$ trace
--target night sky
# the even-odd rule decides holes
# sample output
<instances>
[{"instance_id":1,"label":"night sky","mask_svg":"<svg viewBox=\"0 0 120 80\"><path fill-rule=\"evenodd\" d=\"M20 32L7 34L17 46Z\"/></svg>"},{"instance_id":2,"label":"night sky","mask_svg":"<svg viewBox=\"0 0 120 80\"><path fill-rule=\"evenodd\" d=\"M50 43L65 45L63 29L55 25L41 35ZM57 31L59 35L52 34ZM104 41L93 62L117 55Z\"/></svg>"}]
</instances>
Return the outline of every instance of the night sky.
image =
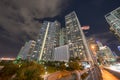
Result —
<instances>
[{"instance_id":1,"label":"night sky","mask_svg":"<svg viewBox=\"0 0 120 80\"><path fill-rule=\"evenodd\" d=\"M0 0L0 57L16 57L20 49L24 44L27 41L31 39L33 39L35 40L39 31L40 25L41 25L41 21L46 20L57 20L61 22L63 27L64 27L64 16L73 11L75 11L77 15L82 26L87 25L91 26L90 27L90 30L86 32L87 37L93 37L97 40L100 40L105 45L107 45L114 51L119 55L120 55L120 53L117 48L118 45L120 45L120 43L109 30L109 26L106 21L104 17L104 15L119 7L120 7L120 0Z\"/></svg>"}]
</instances>

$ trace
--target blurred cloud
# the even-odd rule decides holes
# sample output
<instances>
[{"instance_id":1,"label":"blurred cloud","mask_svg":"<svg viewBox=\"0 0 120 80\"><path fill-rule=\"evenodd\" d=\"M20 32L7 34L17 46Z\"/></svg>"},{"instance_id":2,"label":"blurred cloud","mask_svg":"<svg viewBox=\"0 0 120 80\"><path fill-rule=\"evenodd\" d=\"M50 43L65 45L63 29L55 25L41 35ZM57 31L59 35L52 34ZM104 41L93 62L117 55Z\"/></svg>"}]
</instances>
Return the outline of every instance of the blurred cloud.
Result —
<instances>
[{"instance_id":1,"label":"blurred cloud","mask_svg":"<svg viewBox=\"0 0 120 80\"><path fill-rule=\"evenodd\" d=\"M38 21L33 19L36 19L34 18L40 19L49 17L53 17L60 14L62 10L66 8L67 6L67 1L69 0L0 0L0 40L1 38L0 44L4 42L3 40L8 40L9 42L10 43L16 43L14 44L18 43L18 45L24 43L26 40L31 39L35 39L37 36L37 34L39 31L41 23ZM3 44L7 46L10 44L5 43ZM0 46L2 46L1 44Z\"/></svg>"},{"instance_id":2,"label":"blurred cloud","mask_svg":"<svg viewBox=\"0 0 120 80\"><path fill-rule=\"evenodd\" d=\"M9 33L11 33L8 35L17 35L17 36L21 34L26 33L29 35L32 35L37 32L40 25L40 23L34 20L34 18L38 18L53 17L59 14L60 14L60 13L63 8L62 6L63 0L9 0L11 1L7 0L0 0L0 27L2 28Z\"/></svg>"}]
</instances>

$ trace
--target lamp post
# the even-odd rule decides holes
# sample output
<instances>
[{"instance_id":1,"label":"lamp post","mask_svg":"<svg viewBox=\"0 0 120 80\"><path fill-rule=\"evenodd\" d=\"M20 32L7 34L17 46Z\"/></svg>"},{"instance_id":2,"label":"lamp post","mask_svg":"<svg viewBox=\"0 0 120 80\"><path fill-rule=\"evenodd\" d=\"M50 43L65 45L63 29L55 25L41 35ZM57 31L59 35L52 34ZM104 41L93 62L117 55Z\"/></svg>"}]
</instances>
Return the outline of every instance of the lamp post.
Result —
<instances>
[{"instance_id":1,"label":"lamp post","mask_svg":"<svg viewBox=\"0 0 120 80\"><path fill-rule=\"evenodd\" d=\"M91 44L90 46L91 50L92 51L95 56L96 54L96 45L95 44Z\"/></svg>"}]
</instances>

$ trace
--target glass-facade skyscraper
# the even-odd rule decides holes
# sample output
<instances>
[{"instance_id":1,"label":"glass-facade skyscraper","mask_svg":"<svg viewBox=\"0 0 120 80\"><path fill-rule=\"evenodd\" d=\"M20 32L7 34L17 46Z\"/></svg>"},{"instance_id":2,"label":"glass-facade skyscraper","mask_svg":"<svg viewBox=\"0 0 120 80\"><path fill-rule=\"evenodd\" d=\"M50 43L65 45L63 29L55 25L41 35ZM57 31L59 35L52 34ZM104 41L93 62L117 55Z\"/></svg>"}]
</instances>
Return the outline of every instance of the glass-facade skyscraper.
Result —
<instances>
[{"instance_id":1,"label":"glass-facade skyscraper","mask_svg":"<svg viewBox=\"0 0 120 80\"><path fill-rule=\"evenodd\" d=\"M61 28L60 31L59 35L60 33L59 38L59 46L61 46L65 45L66 39L66 28Z\"/></svg>"},{"instance_id":2,"label":"glass-facade skyscraper","mask_svg":"<svg viewBox=\"0 0 120 80\"><path fill-rule=\"evenodd\" d=\"M42 60L52 60L52 59L54 55L53 56L54 48L58 46L59 46L59 32L60 28L59 30L60 26L60 23L56 21L55 22L51 22L45 21L41 27L39 32L38 39L37 39L35 48L31 57L33 60L39 60L37 61Z\"/></svg>"},{"instance_id":3,"label":"glass-facade skyscraper","mask_svg":"<svg viewBox=\"0 0 120 80\"><path fill-rule=\"evenodd\" d=\"M66 31L66 42L69 46L69 49L70 57L75 57L73 58L78 57L82 60L87 60L85 59L91 60L91 57L90 52L88 48L87 42L84 34L81 28L81 26L77 17L76 13L75 12L71 12L71 13L65 16Z\"/></svg>"},{"instance_id":4,"label":"glass-facade skyscraper","mask_svg":"<svg viewBox=\"0 0 120 80\"><path fill-rule=\"evenodd\" d=\"M105 18L110 26L110 28L113 32L114 30L114 32L120 39L120 7L116 9L109 13L105 15Z\"/></svg>"},{"instance_id":5,"label":"glass-facade skyscraper","mask_svg":"<svg viewBox=\"0 0 120 80\"><path fill-rule=\"evenodd\" d=\"M61 26L59 22L57 21L52 22L46 21L44 21L41 27L40 28L40 29L36 42L34 49L31 55L31 60L39 61L42 60L49 61L58 60L62 61L66 60L64 61L69 61L69 58L77 58L77 57L81 59L82 60L87 60L92 61L91 53L89 49L88 44L87 42L84 34L76 14L75 12L73 12L69 13L69 14L65 16L65 25L64 29L63 26L61 29ZM60 59L57 59L58 58Z\"/></svg>"}]
</instances>

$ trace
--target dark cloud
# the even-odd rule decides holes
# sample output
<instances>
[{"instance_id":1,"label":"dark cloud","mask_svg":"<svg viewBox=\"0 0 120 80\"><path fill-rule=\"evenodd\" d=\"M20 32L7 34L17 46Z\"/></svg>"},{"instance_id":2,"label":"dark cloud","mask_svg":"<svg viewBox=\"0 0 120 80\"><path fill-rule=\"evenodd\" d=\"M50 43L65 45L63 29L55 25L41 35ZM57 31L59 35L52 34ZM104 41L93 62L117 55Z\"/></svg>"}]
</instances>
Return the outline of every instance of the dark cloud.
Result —
<instances>
[{"instance_id":1,"label":"dark cloud","mask_svg":"<svg viewBox=\"0 0 120 80\"><path fill-rule=\"evenodd\" d=\"M69 0L0 0L0 40L1 38L0 45L0 50L0 54L3 53L4 53L4 48L3 48L5 45L10 47L11 50L11 45L14 44L13 46L23 45L24 42L29 39L35 39L37 36L38 31L39 33L39 29L41 25L42 24L38 21L34 20L35 18L39 19L49 17L53 17L60 14L63 9L67 6L67 3L65 3ZM2 40L6 40L9 42L7 43L1 44L4 42L6 42ZM3 44L4 46L2 46ZM9 53L9 50L8 51Z\"/></svg>"},{"instance_id":2,"label":"dark cloud","mask_svg":"<svg viewBox=\"0 0 120 80\"><path fill-rule=\"evenodd\" d=\"M32 32L36 32L38 29L40 25L40 23L36 21L34 21L34 18L38 18L53 17L59 14L62 8L61 8L62 6L61 5L63 0L16 0L18 1L14 0L1 0L0 5L0 25L1 25L0 27L9 32L11 36L12 35L18 35L22 33L22 32L26 32L29 35L31 35Z\"/></svg>"}]
</instances>

